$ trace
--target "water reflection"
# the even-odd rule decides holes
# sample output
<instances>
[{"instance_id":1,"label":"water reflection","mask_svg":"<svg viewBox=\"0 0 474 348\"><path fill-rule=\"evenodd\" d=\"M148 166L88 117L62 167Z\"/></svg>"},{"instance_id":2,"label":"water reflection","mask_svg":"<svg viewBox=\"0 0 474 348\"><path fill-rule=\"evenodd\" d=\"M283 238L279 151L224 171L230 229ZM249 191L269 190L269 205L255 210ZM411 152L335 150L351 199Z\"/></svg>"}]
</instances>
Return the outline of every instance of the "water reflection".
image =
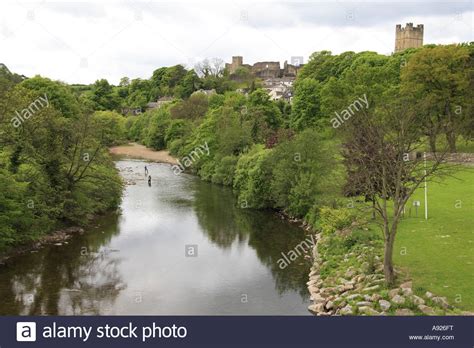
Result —
<instances>
[{"instance_id":1,"label":"water reflection","mask_svg":"<svg viewBox=\"0 0 474 348\"><path fill-rule=\"evenodd\" d=\"M279 268L277 260L282 257L281 253L293 248L307 237L302 229L279 219L278 215L267 211L258 211L247 209L242 209L236 205L236 199L229 188L199 182L195 188L195 208L199 223L209 240L223 248L230 248L235 241L241 244L246 244L255 250L259 259L270 269L275 281L275 286L279 293L291 290L298 291L303 298L308 298L308 293L306 285L308 270L310 266L309 259L302 257L291 263L284 269Z\"/></svg>"},{"instance_id":2,"label":"water reflection","mask_svg":"<svg viewBox=\"0 0 474 348\"><path fill-rule=\"evenodd\" d=\"M143 174L144 161L120 161L116 164L126 179L134 184L126 187L120 213L99 218L96 226L83 235L74 237L67 245L46 247L40 251L18 257L0 268L0 314L20 315L132 314L307 314L307 295L306 284L309 262L302 256L283 269L278 268L277 260L307 237L301 229L281 220L274 213L241 209L235 205L235 198L230 189L203 182L190 175L175 176L169 166L149 163L148 167L155 180L150 188ZM194 258L186 257L184 247L190 243L199 246L199 256ZM244 294L248 301L241 301Z\"/></svg>"},{"instance_id":3,"label":"water reflection","mask_svg":"<svg viewBox=\"0 0 474 348\"><path fill-rule=\"evenodd\" d=\"M125 286L119 271L120 260L119 255L115 255L104 247L118 231L118 215L109 215L101 219L99 226L85 236L78 236L66 245L58 246L49 246L37 252L18 257L12 262L5 265L1 271L0 297L2 301L0 308L0 314L42 315L53 314L100 314L103 307L112 306L119 293Z\"/></svg>"}]
</instances>

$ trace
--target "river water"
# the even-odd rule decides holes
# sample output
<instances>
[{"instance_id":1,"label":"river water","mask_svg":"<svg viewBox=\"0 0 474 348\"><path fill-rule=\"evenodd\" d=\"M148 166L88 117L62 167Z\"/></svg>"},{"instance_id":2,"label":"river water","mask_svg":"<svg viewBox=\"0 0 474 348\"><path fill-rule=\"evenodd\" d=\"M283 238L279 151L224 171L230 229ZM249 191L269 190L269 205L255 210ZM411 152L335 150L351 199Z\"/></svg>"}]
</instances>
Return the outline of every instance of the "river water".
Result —
<instances>
[{"instance_id":1,"label":"river water","mask_svg":"<svg viewBox=\"0 0 474 348\"><path fill-rule=\"evenodd\" d=\"M19 256L0 267L0 315L40 315L128 314L145 315L246 315L306 315L309 302L306 286L310 264L309 259L302 254L284 269L279 268L279 259L308 237L303 230L281 219L275 213L238 208L231 189L204 182L188 174L174 175L169 165L121 159L116 164L122 175L130 184L126 186L120 212L101 217L84 234L73 237L67 244L46 246L37 252ZM144 165L149 168L152 179L151 187L145 182Z\"/></svg>"}]
</instances>

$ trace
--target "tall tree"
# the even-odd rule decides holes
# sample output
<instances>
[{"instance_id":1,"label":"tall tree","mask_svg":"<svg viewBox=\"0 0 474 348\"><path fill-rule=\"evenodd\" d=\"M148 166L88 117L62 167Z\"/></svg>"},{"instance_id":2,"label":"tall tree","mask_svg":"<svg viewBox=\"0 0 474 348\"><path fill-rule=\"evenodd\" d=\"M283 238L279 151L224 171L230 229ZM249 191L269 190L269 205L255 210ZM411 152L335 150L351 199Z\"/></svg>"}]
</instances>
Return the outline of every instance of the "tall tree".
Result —
<instances>
[{"instance_id":1,"label":"tall tree","mask_svg":"<svg viewBox=\"0 0 474 348\"><path fill-rule=\"evenodd\" d=\"M395 276L393 264L393 249L399 223L408 200L413 194L427 179L444 173L446 169L443 165L447 152L437 153L426 163L421 156L415 156L416 151L421 151L424 147L422 130L417 124L417 115L409 105L409 100L402 97L395 87L389 89L378 98L372 98L373 105L367 110L363 110L344 125L346 134L343 153L345 163L347 170L347 186L350 191L369 198L373 203L372 208L380 218L384 237L384 269L385 279L388 285L392 285L395 280Z\"/></svg>"},{"instance_id":2,"label":"tall tree","mask_svg":"<svg viewBox=\"0 0 474 348\"><path fill-rule=\"evenodd\" d=\"M92 86L90 93L90 98L95 104L95 110L112 110L116 109L119 105L118 97L113 88L106 79L102 79L96 81Z\"/></svg>"},{"instance_id":3,"label":"tall tree","mask_svg":"<svg viewBox=\"0 0 474 348\"><path fill-rule=\"evenodd\" d=\"M437 136L441 131L445 134L450 152L456 152L456 140L461 130L468 120L469 98L468 90L471 83L472 75L469 71L471 68L468 48L460 45L441 45L422 49L412 55L407 65L402 71L402 85L405 93L412 96L416 101L415 107L420 117L426 134L430 139L431 150L435 153Z\"/></svg>"}]
</instances>

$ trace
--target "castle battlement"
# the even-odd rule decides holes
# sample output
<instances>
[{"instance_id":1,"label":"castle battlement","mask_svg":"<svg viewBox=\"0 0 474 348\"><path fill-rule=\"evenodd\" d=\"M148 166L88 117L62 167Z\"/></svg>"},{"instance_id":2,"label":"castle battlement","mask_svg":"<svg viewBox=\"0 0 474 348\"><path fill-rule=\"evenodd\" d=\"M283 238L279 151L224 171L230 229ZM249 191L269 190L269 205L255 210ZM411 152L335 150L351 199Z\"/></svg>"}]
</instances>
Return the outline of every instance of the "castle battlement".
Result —
<instances>
[{"instance_id":1,"label":"castle battlement","mask_svg":"<svg viewBox=\"0 0 474 348\"><path fill-rule=\"evenodd\" d=\"M424 26L423 24L419 24L415 27L414 28L413 23L407 23L405 27L402 27L401 24L397 24L396 27L396 31L399 32L414 31L418 31L423 32L424 30Z\"/></svg>"},{"instance_id":2,"label":"castle battlement","mask_svg":"<svg viewBox=\"0 0 474 348\"><path fill-rule=\"evenodd\" d=\"M399 52L404 50L408 48L414 48L423 47L424 24L418 24L415 28L412 23L407 23L405 27L402 27L401 24L397 24L396 27L395 52Z\"/></svg>"},{"instance_id":3,"label":"castle battlement","mask_svg":"<svg viewBox=\"0 0 474 348\"><path fill-rule=\"evenodd\" d=\"M243 63L243 56L232 56L232 63L226 63L225 67L229 72L230 74L234 74L239 67L244 67L249 69L254 76L265 79L270 78L292 77L296 77L297 72L302 65L298 65L298 66L290 64L286 61L284 63L284 67L281 69L280 62L270 61L261 62L257 62L252 65L246 64Z\"/></svg>"}]
</instances>

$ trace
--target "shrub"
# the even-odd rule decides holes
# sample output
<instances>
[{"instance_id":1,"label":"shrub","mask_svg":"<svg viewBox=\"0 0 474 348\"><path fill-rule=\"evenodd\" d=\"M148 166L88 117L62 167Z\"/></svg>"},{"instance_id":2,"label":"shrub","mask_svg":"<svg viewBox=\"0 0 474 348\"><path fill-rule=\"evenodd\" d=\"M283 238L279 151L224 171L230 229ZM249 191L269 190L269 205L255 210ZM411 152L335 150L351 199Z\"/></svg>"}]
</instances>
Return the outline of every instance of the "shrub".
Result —
<instances>
[{"instance_id":1,"label":"shrub","mask_svg":"<svg viewBox=\"0 0 474 348\"><path fill-rule=\"evenodd\" d=\"M184 143L185 142L181 139L176 139L172 141L171 142L170 144L169 142L167 146L169 153L175 156L178 156L179 154L180 149L183 147Z\"/></svg>"},{"instance_id":2,"label":"shrub","mask_svg":"<svg viewBox=\"0 0 474 348\"><path fill-rule=\"evenodd\" d=\"M184 120L178 119L180 120L174 120L170 121L168 128L166 130L165 137L165 141L169 148L169 144L175 140L184 137L189 131L189 123Z\"/></svg>"},{"instance_id":3,"label":"shrub","mask_svg":"<svg viewBox=\"0 0 474 348\"><path fill-rule=\"evenodd\" d=\"M211 181L215 183L226 185L232 185L233 183L234 175L238 159L238 157L234 156L226 156L221 159L217 165Z\"/></svg>"},{"instance_id":4,"label":"shrub","mask_svg":"<svg viewBox=\"0 0 474 348\"><path fill-rule=\"evenodd\" d=\"M332 234L336 231L350 226L356 216L349 209L345 208L335 209L325 207L320 209L318 226L321 230L323 234L327 234L328 235Z\"/></svg>"},{"instance_id":5,"label":"shrub","mask_svg":"<svg viewBox=\"0 0 474 348\"><path fill-rule=\"evenodd\" d=\"M163 107L153 112L149 123L149 127L146 134L145 139L145 145L152 148L156 150L161 150L166 148L166 142L165 138L167 129L170 123L170 117L169 113L166 108Z\"/></svg>"},{"instance_id":6,"label":"shrub","mask_svg":"<svg viewBox=\"0 0 474 348\"><path fill-rule=\"evenodd\" d=\"M93 115L93 119L96 124L96 126L102 129L102 141L104 145L109 146L119 144L125 142L126 138L126 127L127 119L123 116L113 111L96 111Z\"/></svg>"},{"instance_id":7,"label":"shrub","mask_svg":"<svg viewBox=\"0 0 474 348\"><path fill-rule=\"evenodd\" d=\"M242 207L255 208L262 208L269 207L269 193L270 189L269 185L271 172L267 162L266 161L271 151L263 148L263 145L255 145L248 154L242 155L238 161L235 173L234 184L233 186L238 195L238 202Z\"/></svg>"}]
</instances>

